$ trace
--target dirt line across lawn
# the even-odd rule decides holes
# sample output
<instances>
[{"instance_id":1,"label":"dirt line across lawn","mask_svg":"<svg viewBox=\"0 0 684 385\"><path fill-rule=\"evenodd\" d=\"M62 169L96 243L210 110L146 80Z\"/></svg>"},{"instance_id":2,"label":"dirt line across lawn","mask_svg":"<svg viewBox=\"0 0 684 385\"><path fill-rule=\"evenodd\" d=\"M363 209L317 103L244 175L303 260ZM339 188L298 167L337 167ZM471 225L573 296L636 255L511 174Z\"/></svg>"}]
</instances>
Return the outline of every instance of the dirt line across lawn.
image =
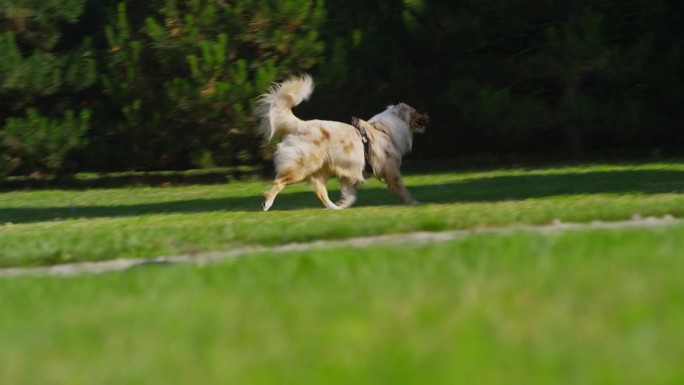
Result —
<instances>
[{"instance_id":1,"label":"dirt line across lawn","mask_svg":"<svg viewBox=\"0 0 684 385\"><path fill-rule=\"evenodd\" d=\"M661 218L651 217L644 218L635 217L630 220L605 222L595 221L588 223L567 223L556 220L548 225L466 229L437 232L416 232L399 234L358 237L339 240L324 240L302 243L293 243L276 246L250 246L224 251L134 259L114 259L102 261L73 263L39 267L20 267L0 268L0 278L31 276L44 276L69 277L84 274L97 274L120 271L146 266L177 264L194 264L199 265L244 257L252 254L264 252L275 254L341 247L350 247L361 248L378 244L423 244L437 242L445 242L480 234L495 234L503 235L517 233L545 233L597 229L608 230L612 229L665 227L680 224L684 224L684 220L674 218L668 215Z\"/></svg>"}]
</instances>

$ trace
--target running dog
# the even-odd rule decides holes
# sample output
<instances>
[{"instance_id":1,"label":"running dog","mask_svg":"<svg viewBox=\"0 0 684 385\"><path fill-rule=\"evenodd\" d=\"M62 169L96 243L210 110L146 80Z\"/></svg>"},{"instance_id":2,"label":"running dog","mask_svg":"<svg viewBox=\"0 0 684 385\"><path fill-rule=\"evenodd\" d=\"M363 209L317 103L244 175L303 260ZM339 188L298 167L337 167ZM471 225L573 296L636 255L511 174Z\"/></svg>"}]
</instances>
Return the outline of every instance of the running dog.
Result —
<instances>
[{"instance_id":1,"label":"running dog","mask_svg":"<svg viewBox=\"0 0 684 385\"><path fill-rule=\"evenodd\" d=\"M364 182L364 169L385 182L392 191L397 194L403 203L409 205L418 204L405 187L400 172L402 157L412 150L413 133L425 133L428 114L418 113L414 108L404 103L389 106L382 112L365 121L353 118L352 125L340 122L321 120L302 120L293 115L292 108L309 98L314 88L313 79L307 74L292 77L281 83L276 83L264 94L260 96L257 113L261 121L262 133L269 142L276 136L282 137L274 154L276 176L271 189L264 194L263 210L267 211L272 205L277 194L287 185L308 179L321 202L326 208L336 210L349 207L356 201L358 185ZM325 183L332 176L339 178L342 198L336 204L330 200Z\"/></svg>"}]
</instances>

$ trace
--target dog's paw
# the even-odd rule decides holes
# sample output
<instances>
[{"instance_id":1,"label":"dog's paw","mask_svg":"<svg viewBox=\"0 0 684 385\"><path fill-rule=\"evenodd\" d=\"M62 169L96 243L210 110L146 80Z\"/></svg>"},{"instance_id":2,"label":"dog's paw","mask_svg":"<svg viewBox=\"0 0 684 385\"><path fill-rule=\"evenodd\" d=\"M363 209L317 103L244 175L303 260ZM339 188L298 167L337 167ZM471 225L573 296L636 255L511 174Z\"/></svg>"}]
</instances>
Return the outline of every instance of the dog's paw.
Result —
<instances>
[{"instance_id":1,"label":"dog's paw","mask_svg":"<svg viewBox=\"0 0 684 385\"><path fill-rule=\"evenodd\" d=\"M340 200L334 203L340 209L344 209L348 208L352 206L354 202L354 200Z\"/></svg>"},{"instance_id":2,"label":"dog's paw","mask_svg":"<svg viewBox=\"0 0 684 385\"><path fill-rule=\"evenodd\" d=\"M273 203L274 202L264 201L262 204L262 210L265 212L269 210Z\"/></svg>"}]
</instances>

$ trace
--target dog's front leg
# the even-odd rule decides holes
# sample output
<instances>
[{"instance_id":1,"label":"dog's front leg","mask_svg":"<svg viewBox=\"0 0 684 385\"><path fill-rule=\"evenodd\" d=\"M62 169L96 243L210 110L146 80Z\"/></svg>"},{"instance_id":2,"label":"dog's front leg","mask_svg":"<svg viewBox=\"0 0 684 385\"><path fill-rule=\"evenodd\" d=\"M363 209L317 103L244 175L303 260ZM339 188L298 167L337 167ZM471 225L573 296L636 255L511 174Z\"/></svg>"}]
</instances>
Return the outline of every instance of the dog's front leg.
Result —
<instances>
[{"instance_id":1,"label":"dog's front leg","mask_svg":"<svg viewBox=\"0 0 684 385\"><path fill-rule=\"evenodd\" d=\"M404 205L417 205L421 202L416 201L409 192L406 188L403 182L398 166L394 165L390 165L385 168L385 173L384 177L387 184L391 191L398 195Z\"/></svg>"}]
</instances>

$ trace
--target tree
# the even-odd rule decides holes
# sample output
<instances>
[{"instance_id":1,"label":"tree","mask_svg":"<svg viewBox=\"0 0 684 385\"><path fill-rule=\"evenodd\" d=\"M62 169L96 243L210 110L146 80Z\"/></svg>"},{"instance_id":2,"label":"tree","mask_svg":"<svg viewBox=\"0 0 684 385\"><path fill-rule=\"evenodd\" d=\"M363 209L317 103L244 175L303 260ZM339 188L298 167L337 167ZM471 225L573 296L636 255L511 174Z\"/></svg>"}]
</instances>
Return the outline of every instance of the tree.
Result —
<instances>
[{"instance_id":1,"label":"tree","mask_svg":"<svg viewBox=\"0 0 684 385\"><path fill-rule=\"evenodd\" d=\"M458 3L445 0L404 0L409 40L406 46L426 63L420 67L414 64L412 79L419 79L410 88L422 95L435 110L435 118L442 119L444 129L434 142L428 137L430 153L448 157L448 152L536 152L550 154L565 149L567 156L580 157L587 150L599 151L635 143L650 143L650 132L665 130L653 127L648 117L672 116L675 109L666 114L662 108L675 95L682 96L678 91L660 93L650 92L656 84L676 84L682 69L680 35L682 14L681 6L673 6L661 1L649 2L642 0L610 1L577 0L568 2L519 0ZM396 80L405 82L408 76Z\"/></svg>"},{"instance_id":2,"label":"tree","mask_svg":"<svg viewBox=\"0 0 684 385\"><path fill-rule=\"evenodd\" d=\"M89 127L91 113L78 94L95 84L97 78L95 60L91 53L90 39L82 36L75 40L68 39L63 32L65 26L76 23L83 12L86 0L48 0L39 2L26 0L6 0L0 6L0 51L2 55L0 62L0 155L0 173L21 172L34 172L39 175L44 172L57 173L65 170L67 157L71 151L81 147L87 142L85 136Z\"/></svg>"},{"instance_id":3,"label":"tree","mask_svg":"<svg viewBox=\"0 0 684 385\"><path fill-rule=\"evenodd\" d=\"M323 2L306 0L269 1L239 0L231 2L211 0L195 0L187 1L168 0L149 3L141 8L133 8L134 2L122 2L117 5L106 31L110 51L106 75L103 80L104 89L112 104L121 106L119 119L110 127L115 141L126 154L124 167L160 168L197 167L256 163L264 158L252 111L256 97L267 89L270 83L291 73L305 71L316 63L323 50L317 31L325 16Z\"/></svg>"}]
</instances>

